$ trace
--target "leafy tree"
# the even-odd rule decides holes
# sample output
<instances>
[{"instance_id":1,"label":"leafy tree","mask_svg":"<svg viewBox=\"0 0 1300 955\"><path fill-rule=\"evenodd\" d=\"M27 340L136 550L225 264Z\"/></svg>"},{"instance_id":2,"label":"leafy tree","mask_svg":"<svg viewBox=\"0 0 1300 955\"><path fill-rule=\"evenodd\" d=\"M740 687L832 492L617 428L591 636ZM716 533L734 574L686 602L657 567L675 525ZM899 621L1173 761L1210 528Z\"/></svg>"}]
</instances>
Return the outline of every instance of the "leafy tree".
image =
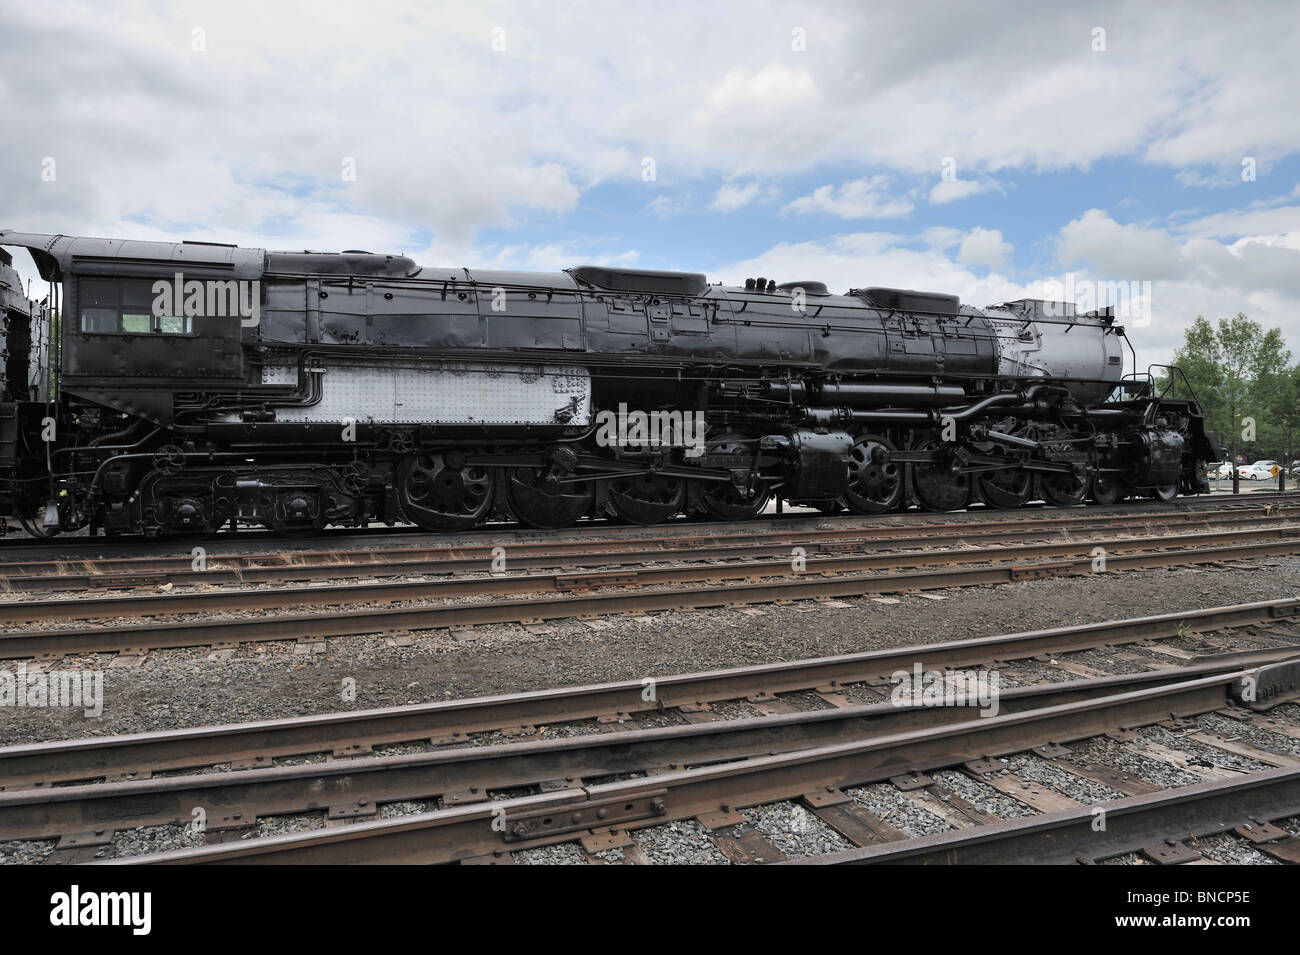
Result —
<instances>
[{"instance_id":1,"label":"leafy tree","mask_svg":"<svg viewBox=\"0 0 1300 955\"><path fill-rule=\"evenodd\" d=\"M1269 415L1271 430L1276 432L1277 459L1285 467L1289 468L1291 461L1300 458L1300 364L1279 375L1274 395L1273 409Z\"/></svg>"},{"instance_id":2,"label":"leafy tree","mask_svg":"<svg viewBox=\"0 0 1300 955\"><path fill-rule=\"evenodd\" d=\"M1219 320L1216 327L1200 315L1186 331L1184 344L1175 354L1173 363L1180 366L1200 399L1210 426L1229 444L1234 459L1244 439L1243 419L1249 418L1254 420L1255 441L1244 441L1249 448L1257 448L1268 440L1281 441L1283 436L1282 411L1287 404L1291 377L1286 368L1291 356L1278 327L1265 331L1260 324L1239 313L1235 317Z\"/></svg>"}]
</instances>

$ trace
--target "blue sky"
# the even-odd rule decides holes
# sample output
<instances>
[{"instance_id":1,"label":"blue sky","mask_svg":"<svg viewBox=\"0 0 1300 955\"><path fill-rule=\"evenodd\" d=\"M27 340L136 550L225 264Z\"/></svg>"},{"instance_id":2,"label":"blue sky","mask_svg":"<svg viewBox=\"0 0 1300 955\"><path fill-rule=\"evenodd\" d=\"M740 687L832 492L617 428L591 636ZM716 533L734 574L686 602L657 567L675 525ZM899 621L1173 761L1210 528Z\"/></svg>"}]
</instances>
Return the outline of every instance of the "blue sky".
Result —
<instances>
[{"instance_id":1,"label":"blue sky","mask_svg":"<svg viewBox=\"0 0 1300 955\"><path fill-rule=\"evenodd\" d=\"M1286 157L1252 183L1230 176L1213 188L1180 184L1170 170L1127 157L1099 162L1086 171L1018 171L998 176L999 188L935 206L921 199L907 215L848 219L820 212L781 214L788 201L824 186L882 174L890 176L897 195L929 191L937 177L902 176L875 165L838 165L781 178L778 194L762 197L731 213L722 213L709 207L725 180L719 176L680 183L604 184L585 192L571 213L531 216L513 228L484 230L480 237L485 244L497 246L557 242L574 247L636 246L642 267L716 270L737 259L759 255L777 241L804 242L870 225L871 229L916 237L912 244L924 245L919 235L929 228L997 228L1016 251L1004 271L1012 278L1031 280L1058 267L1056 234L1061 224L1079 218L1091 209L1109 210L1118 221L1165 229L1215 213L1229 213L1257 202L1286 202L1300 180L1300 157ZM671 201L674 212L660 215L655 213L655 200ZM861 285L887 281L887 277L863 275Z\"/></svg>"},{"instance_id":2,"label":"blue sky","mask_svg":"<svg viewBox=\"0 0 1300 955\"><path fill-rule=\"evenodd\" d=\"M834 290L879 283L953 293L976 306L1040 294L1055 280L1150 282L1150 325L1133 331L1144 360L1165 361L1194 317L1246 314L1300 342L1300 4L999 3L738 3L590 4L262 3L226 2L14 5L0 34L0 113L7 123L0 158L0 227L38 232L222 241L262 247L404 251L426 265L552 269L586 262L694 270L731 283L752 275L827 282Z\"/></svg>"}]
</instances>

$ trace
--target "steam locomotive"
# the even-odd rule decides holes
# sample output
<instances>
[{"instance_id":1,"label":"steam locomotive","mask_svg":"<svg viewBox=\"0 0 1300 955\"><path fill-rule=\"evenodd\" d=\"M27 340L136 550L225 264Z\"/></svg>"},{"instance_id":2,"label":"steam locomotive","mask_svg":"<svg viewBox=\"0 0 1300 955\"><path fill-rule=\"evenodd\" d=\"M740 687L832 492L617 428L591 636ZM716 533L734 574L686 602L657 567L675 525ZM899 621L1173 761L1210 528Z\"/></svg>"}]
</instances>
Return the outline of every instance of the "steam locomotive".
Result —
<instances>
[{"instance_id":1,"label":"steam locomotive","mask_svg":"<svg viewBox=\"0 0 1300 955\"><path fill-rule=\"evenodd\" d=\"M1024 299L978 310L949 295L873 287L832 294L823 282L748 279L743 287L709 284L703 274L580 266L552 274L421 267L404 255L266 251L212 243L127 241L0 231L0 246L27 249L50 290L39 303L24 296L8 251L0 261L3 302L3 392L0 396L0 511L37 536L82 529L114 535L190 536L251 524L305 536L331 525L410 522L431 530L458 531L500 517L551 530L594 516L649 526L685 513L739 521L757 515L772 501L873 515L911 506L947 512L975 502L1010 509L1035 498L1057 506L1206 492L1205 464L1218 458L1197 402L1174 367L1125 375L1125 331L1110 308L1080 314L1069 304Z\"/></svg>"}]
</instances>

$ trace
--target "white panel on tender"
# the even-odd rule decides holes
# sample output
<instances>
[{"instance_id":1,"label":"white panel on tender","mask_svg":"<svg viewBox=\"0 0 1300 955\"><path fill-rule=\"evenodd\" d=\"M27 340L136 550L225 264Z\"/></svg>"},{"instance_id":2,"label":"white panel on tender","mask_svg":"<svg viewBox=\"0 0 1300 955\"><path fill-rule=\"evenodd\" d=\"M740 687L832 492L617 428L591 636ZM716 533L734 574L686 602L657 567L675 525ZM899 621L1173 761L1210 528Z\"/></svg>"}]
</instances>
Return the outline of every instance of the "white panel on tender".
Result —
<instances>
[{"instance_id":1,"label":"white panel on tender","mask_svg":"<svg viewBox=\"0 0 1300 955\"><path fill-rule=\"evenodd\" d=\"M501 424L546 424L589 425L591 420L590 377L586 368L565 366L426 361L317 361L313 367L324 367L322 401L311 407L275 407L277 421L337 422L347 419L380 423ZM297 368L286 366L264 366L261 383L268 385L291 385L297 383Z\"/></svg>"}]
</instances>

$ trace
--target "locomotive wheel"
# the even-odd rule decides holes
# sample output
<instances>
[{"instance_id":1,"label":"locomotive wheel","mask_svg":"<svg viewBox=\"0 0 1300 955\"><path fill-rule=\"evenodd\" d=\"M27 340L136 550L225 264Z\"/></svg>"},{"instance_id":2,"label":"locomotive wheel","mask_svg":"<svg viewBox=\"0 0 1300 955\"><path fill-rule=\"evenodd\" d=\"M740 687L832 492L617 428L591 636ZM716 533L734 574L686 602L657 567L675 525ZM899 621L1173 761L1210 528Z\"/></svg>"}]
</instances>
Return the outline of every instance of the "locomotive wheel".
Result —
<instances>
[{"instance_id":1,"label":"locomotive wheel","mask_svg":"<svg viewBox=\"0 0 1300 955\"><path fill-rule=\"evenodd\" d=\"M1070 474L1042 474L1037 477L1036 483L1039 496L1050 505L1061 507L1068 507L1080 504L1086 496L1088 489L1088 480L1080 479Z\"/></svg>"},{"instance_id":2,"label":"locomotive wheel","mask_svg":"<svg viewBox=\"0 0 1300 955\"><path fill-rule=\"evenodd\" d=\"M761 485L756 488L754 498L745 497L745 491L729 482L700 482L703 486L699 487L697 496L699 504L709 516L721 521L741 521L751 519L763 511L771 499L771 493L766 486ZM740 434L726 433L708 442L709 450L713 453L730 455L743 451L753 443Z\"/></svg>"},{"instance_id":3,"label":"locomotive wheel","mask_svg":"<svg viewBox=\"0 0 1300 955\"><path fill-rule=\"evenodd\" d=\"M979 475L977 479L977 489L981 499L991 507L999 509L1008 509L1020 507L1024 505L1033 489L1032 474L1020 468L1008 468Z\"/></svg>"},{"instance_id":4,"label":"locomotive wheel","mask_svg":"<svg viewBox=\"0 0 1300 955\"><path fill-rule=\"evenodd\" d=\"M1178 495L1178 484L1170 484L1157 486L1151 489L1150 496L1159 501L1167 503L1174 500Z\"/></svg>"},{"instance_id":5,"label":"locomotive wheel","mask_svg":"<svg viewBox=\"0 0 1300 955\"><path fill-rule=\"evenodd\" d=\"M1092 481L1091 500L1100 505L1109 505L1114 504L1128 496L1130 489L1122 479L1114 475L1104 474L1097 474Z\"/></svg>"},{"instance_id":6,"label":"locomotive wheel","mask_svg":"<svg viewBox=\"0 0 1300 955\"><path fill-rule=\"evenodd\" d=\"M446 453L421 453L405 457L398 469L399 498L406 516L424 529L456 531L472 528L486 519L491 509L496 473L486 468L465 466L463 453L454 451Z\"/></svg>"},{"instance_id":7,"label":"locomotive wheel","mask_svg":"<svg viewBox=\"0 0 1300 955\"><path fill-rule=\"evenodd\" d=\"M506 480L505 494L511 508L520 521L532 527L542 529L556 529L571 525L588 512L594 500L594 482L559 484L546 482L543 478L545 468L517 467L509 471Z\"/></svg>"},{"instance_id":8,"label":"locomotive wheel","mask_svg":"<svg viewBox=\"0 0 1300 955\"><path fill-rule=\"evenodd\" d=\"M971 488L970 475L954 474L946 463L910 465L911 487L912 496L921 507L927 511L942 512L957 510L963 508L969 500ZM915 443L915 450L932 450L944 444L936 437L925 437Z\"/></svg>"},{"instance_id":9,"label":"locomotive wheel","mask_svg":"<svg viewBox=\"0 0 1300 955\"><path fill-rule=\"evenodd\" d=\"M618 517L629 523L647 526L667 521L682 509L686 498L686 482L680 478L649 474L642 474L610 479L608 489L608 501Z\"/></svg>"},{"instance_id":10,"label":"locomotive wheel","mask_svg":"<svg viewBox=\"0 0 1300 955\"><path fill-rule=\"evenodd\" d=\"M884 460L888 453L896 449L894 445L883 436L865 434L857 438L849 456L849 474L844 503L851 511L861 514L877 514L897 510L902 500L904 488L904 474L901 466Z\"/></svg>"},{"instance_id":11,"label":"locomotive wheel","mask_svg":"<svg viewBox=\"0 0 1300 955\"><path fill-rule=\"evenodd\" d=\"M748 499L743 496L744 492L731 483L709 482L709 486L702 490L699 496L699 500L707 514L718 520L729 521L741 521L751 519L763 511L771 499L771 493L766 487L760 487L753 498Z\"/></svg>"}]
</instances>

